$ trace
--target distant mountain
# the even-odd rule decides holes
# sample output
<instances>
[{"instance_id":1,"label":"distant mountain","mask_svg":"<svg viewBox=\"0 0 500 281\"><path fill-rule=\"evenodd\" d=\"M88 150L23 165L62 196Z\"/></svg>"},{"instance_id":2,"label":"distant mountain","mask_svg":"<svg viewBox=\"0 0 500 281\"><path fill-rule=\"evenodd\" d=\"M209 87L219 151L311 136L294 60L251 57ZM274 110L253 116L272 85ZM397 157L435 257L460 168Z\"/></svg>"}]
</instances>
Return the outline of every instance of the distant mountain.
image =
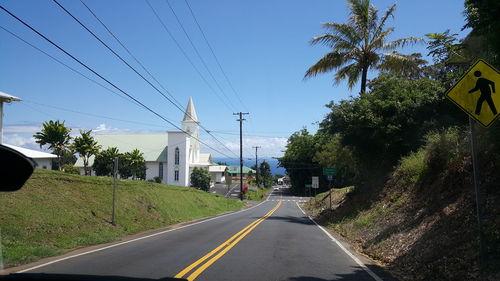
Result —
<instances>
[{"instance_id":1,"label":"distant mountain","mask_svg":"<svg viewBox=\"0 0 500 281\"><path fill-rule=\"evenodd\" d=\"M259 158L258 160L259 166L264 160L270 164L271 173L274 175L277 174L285 174L285 169L281 167L277 167L278 165L278 160L273 158ZM230 166L235 166L239 165L239 159L229 158L213 158L214 163L215 162L224 162L228 164ZM255 165L255 159L253 160L244 159L244 165L248 167Z\"/></svg>"}]
</instances>

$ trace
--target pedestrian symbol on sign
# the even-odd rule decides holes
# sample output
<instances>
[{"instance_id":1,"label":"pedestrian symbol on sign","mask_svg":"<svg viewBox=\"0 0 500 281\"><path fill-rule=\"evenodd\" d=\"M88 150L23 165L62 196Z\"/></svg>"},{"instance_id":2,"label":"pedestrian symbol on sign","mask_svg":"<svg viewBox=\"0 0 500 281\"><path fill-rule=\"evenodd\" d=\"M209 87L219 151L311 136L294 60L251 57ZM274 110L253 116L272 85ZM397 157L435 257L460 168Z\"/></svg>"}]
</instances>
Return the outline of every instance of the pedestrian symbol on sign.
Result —
<instances>
[{"instance_id":1,"label":"pedestrian symbol on sign","mask_svg":"<svg viewBox=\"0 0 500 281\"><path fill-rule=\"evenodd\" d=\"M490 108L493 114L497 115L497 110L496 110L494 102L491 97L492 93L495 93L495 83L487 79L481 77L482 73L479 71L475 71L473 75L479 78L476 83L475 87L469 91L470 94L479 90L481 93L476 105L475 114L478 115L480 114L483 102L486 101ZM490 88L491 85L491 90Z\"/></svg>"},{"instance_id":2,"label":"pedestrian symbol on sign","mask_svg":"<svg viewBox=\"0 0 500 281\"><path fill-rule=\"evenodd\" d=\"M483 60L479 60L473 64L455 84L447 91L446 96L454 103L472 118L481 124L486 127L490 126L500 115L497 110L500 105L500 94L496 90L500 84L500 72Z\"/></svg>"}]
</instances>

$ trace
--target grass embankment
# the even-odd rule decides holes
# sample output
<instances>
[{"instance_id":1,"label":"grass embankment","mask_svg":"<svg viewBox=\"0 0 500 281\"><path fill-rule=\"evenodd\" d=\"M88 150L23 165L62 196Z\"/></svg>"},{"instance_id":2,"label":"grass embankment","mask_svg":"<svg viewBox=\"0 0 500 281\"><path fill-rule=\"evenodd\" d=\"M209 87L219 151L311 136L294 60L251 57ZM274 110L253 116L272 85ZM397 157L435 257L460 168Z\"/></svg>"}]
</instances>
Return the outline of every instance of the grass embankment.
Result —
<instances>
[{"instance_id":1,"label":"grass embankment","mask_svg":"<svg viewBox=\"0 0 500 281\"><path fill-rule=\"evenodd\" d=\"M319 222L343 236L362 252L384 264L401 280L500 280L500 190L498 186L500 179L500 162L487 153L480 155L478 164L482 175L480 186L481 194L480 200L482 219L483 260L480 271L478 263L478 234L471 174L471 159L466 149L458 148L454 151L449 150L460 141L445 134L436 140L428 140L427 145L417 152L403 158L388 178L383 188L365 186L361 187L336 190L333 198L337 205L334 211L329 211L327 193L320 194L306 205L306 209L315 216Z\"/></svg>"},{"instance_id":2,"label":"grass embankment","mask_svg":"<svg viewBox=\"0 0 500 281\"><path fill-rule=\"evenodd\" d=\"M255 190L248 190L246 194L244 196L245 199L255 201L260 201L264 200L264 197L273 189L270 187L268 188L258 188Z\"/></svg>"},{"instance_id":3,"label":"grass embankment","mask_svg":"<svg viewBox=\"0 0 500 281\"><path fill-rule=\"evenodd\" d=\"M146 230L165 226L242 208L244 203L191 188L171 186L142 181L122 180L117 181L116 204L116 226L110 225L112 202L112 178L90 177L67 174L55 171L36 169L33 175L20 191L8 193L0 193L0 227L3 256L6 266L14 266L34 261L41 258L61 254L73 248L114 241L124 236Z\"/></svg>"}]
</instances>

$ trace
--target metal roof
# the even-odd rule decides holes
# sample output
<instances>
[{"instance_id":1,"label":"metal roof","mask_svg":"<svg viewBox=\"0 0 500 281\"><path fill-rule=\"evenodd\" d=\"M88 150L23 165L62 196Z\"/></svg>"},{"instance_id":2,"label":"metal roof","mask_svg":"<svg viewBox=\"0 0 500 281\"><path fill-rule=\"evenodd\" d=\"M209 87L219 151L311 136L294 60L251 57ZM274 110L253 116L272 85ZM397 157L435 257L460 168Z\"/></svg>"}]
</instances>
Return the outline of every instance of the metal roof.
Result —
<instances>
[{"instance_id":1,"label":"metal roof","mask_svg":"<svg viewBox=\"0 0 500 281\"><path fill-rule=\"evenodd\" d=\"M105 135L95 134L94 138L101 147L102 150L112 147L117 147L120 153L129 152L135 149L137 149L143 153L145 161L150 162L167 162L168 134L120 134L112 135L114 134ZM74 165L78 167L83 167L83 161L80 157ZM89 166L93 165L93 155L89 160Z\"/></svg>"},{"instance_id":2,"label":"metal roof","mask_svg":"<svg viewBox=\"0 0 500 281\"><path fill-rule=\"evenodd\" d=\"M4 145L15 150L28 157L35 159L49 158L49 159L53 158L57 158L57 155L40 151L29 149L12 145L6 144L2 144Z\"/></svg>"},{"instance_id":3,"label":"metal roof","mask_svg":"<svg viewBox=\"0 0 500 281\"><path fill-rule=\"evenodd\" d=\"M240 172L240 166L229 166L228 168L228 172L232 174L235 173L239 174ZM256 173L256 171L248 167L244 166L243 167L243 173L246 174L250 172L251 171L252 173Z\"/></svg>"}]
</instances>

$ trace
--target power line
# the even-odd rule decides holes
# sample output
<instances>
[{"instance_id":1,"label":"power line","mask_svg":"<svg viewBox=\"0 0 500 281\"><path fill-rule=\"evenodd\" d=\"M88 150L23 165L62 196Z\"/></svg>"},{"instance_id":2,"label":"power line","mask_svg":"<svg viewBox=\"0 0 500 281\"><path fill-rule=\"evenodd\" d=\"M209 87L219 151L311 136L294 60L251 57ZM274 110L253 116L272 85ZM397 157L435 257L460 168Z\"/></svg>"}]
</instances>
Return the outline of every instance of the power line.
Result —
<instances>
[{"instance_id":1,"label":"power line","mask_svg":"<svg viewBox=\"0 0 500 281\"><path fill-rule=\"evenodd\" d=\"M156 78L137 58L122 42L106 25L83 0L79 0L88 10L94 17L107 31L123 48L141 67L166 93L180 106L181 104Z\"/></svg>"},{"instance_id":2,"label":"power line","mask_svg":"<svg viewBox=\"0 0 500 281\"><path fill-rule=\"evenodd\" d=\"M232 109L236 109L229 98L216 79L213 74L208 67L205 61L194 44L179 18L175 12L169 1L170 0L165 0L165 1L169 7L181 28L198 57L202 63L204 67L218 88L224 96L228 100L229 104L234 108Z\"/></svg>"},{"instance_id":3,"label":"power line","mask_svg":"<svg viewBox=\"0 0 500 281\"><path fill-rule=\"evenodd\" d=\"M59 110L78 114L93 117L106 119L123 122L137 124L142 125L153 126L157 127L166 128L165 126L155 124L139 122L135 121L116 118L107 116L101 115L85 112L63 108L57 106L45 104L25 99L22 101L42 106Z\"/></svg>"},{"instance_id":4,"label":"power line","mask_svg":"<svg viewBox=\"0 0 500 281\"><path fill-rule=\"evenodd\" d=\"M238 93L233 86L233 85L226 74L227 73L223 70L222 66L217 57L202 28L197 19L188 1L189 0L185 0L186 5L189 9L190 13L194 20L203 37L213 56L220 70L228 84L236 96L242 106L247 110L248 110L244 104Z\"/></svg>"},{"instance_id":5,"label":"power line","mask_svg":"<svg viewBox=\"0 0 500 281\"><path fill-rule=\"evenodd\" d=\"M229 105L225 102L225 100L221 98L206 79L201 73L200 71L189 57L185 51L176 39L160 17L157 13L153 6L149 3L149 0L144 0L151 9L155 16L158 20L163 28L168 34L182 53L187 60L207 86L208 86L212 93L216 95L229 110L232 110Z\"/></svg>"},{"instance_id":6,"label":"power line","mask_svg":"<svg viewBox=\"0 0 500 281\"><path fill-rule=\"evenodd\" d=\"M96 39L124 63L138 75L162 96L166 99L182 112L185 113L183 109L164 94L146 78L127 62L101 39L84 24L79 20L70 12L56 0L53 0L56 4L78 23ZM214 139L236 156L236 154L228 148L214 136L211 135ZM198 122L196 123L209 134L211 133ZM190 118L194 119L191 115ZM95 17L97 15L93 14ZM106 27L107 31L109 29ZM91 10L88 7L86 8ZM103 23L99 20L103 25Z\"/></svg>"},{"instance_id":7,"label":"power line","mask_svg":"<svg viewBox=\"0 0 500 281\"><path fill-rule=\"evenodd\" d=\"M31 30L48 42L54 46L74 60L81 65L94 74L128 97L133 100L145 109L173 126L193 138L204 144L208 147L217 152L229 158L233 158L226 154L221 152L200 140L189 133L183 130L175 124L163 116L141 102L134 97L123 90L117 86L109 80L100 74L71 54L54 42L38 31L30 25L15 15L7 9L0 4L0 8L12 17Z\"/></svg>"},{"instance_id":8,"label":"power line","mask_svg":"<svg viewBox=\"0 0 500 281\"><path fill-rule=\"evenodd\" d=\"M37 47L22 38L16 34L5 28L1 26L0 27L0 28L14 37L23 42L29 46L40 52L44 54L53 60L64 66L74 72L78 74L88 80L98 85L117 96L127 101L137 105L134 101L130 100L109 88L104 85L101 83L87 76L81 72L73 68L67 64L58 59Z\"/></svg>"}]
</instances>

